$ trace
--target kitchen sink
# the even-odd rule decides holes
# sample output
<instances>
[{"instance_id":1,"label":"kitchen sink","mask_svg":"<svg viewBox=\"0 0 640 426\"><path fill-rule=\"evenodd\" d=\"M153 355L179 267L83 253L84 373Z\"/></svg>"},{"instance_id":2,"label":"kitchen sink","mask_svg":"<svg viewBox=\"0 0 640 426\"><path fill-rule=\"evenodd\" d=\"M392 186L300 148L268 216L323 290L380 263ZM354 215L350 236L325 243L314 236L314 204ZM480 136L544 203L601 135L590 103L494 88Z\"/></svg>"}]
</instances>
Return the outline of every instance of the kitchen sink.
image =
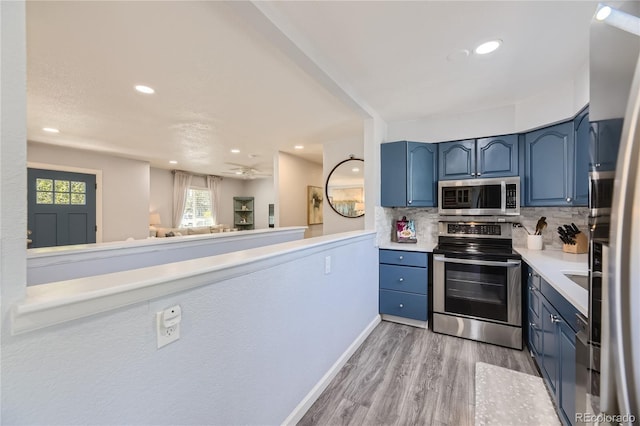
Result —
<instances>
[{"instance_id":1,"label":"kitchen sink","mask_svg":"<svg viewBox=\"0 0 640 426\"><path fill-rule=\"evenodd\" d=\"M575 274L576 273L563 272L564 275L584 289L588 291L588 276Z\"/></svg>"}]
</instances>

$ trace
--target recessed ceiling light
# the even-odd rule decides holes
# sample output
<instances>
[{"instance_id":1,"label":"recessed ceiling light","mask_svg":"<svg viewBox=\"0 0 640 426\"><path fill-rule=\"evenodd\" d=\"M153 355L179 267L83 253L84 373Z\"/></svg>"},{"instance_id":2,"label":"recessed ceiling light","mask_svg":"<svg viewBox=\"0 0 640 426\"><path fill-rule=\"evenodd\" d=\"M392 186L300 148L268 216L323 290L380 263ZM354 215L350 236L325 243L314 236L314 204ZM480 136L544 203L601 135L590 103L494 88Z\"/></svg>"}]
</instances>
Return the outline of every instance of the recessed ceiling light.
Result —
<instances>
[{"instance_id":1,"label":"recessed ceiling light","mask_svg":"<svg viewBox=\"0 0 640 426\"><path fill-rule=\"evenodd\" d=\"M597 11L596 16L596 20L601 21L605 20L611 13L612 11L610 7L608 6L603 6Z\"/></svg>"},{"instance_id":2,"label":"recessed ceiling light","mask_svg":"<svg viewBox=\"0 0 640 426\"><path fill-rule=\"evenodd\" d=\"M238 175L242 175L243 173L243 172L239 170L240 171L236 171L235 174Z\"/></svg>"},{"instance_id":3,"label":"recessed ceiling light","mask_svg":"<svg viewBox=\"0 0 640 426\"><path fill-rule=\"evenodd\" d=\"M481 55L488 54L494 51L499 48L502 42L501 40L494 40L483 43L474 49L474 53Z\"/></svg>"},{"instance_id":4,"label":"recessed ceiling light","mask_svg":"<svg viewBox=\"0 0 640 426\"><path fill-rule=\"evenodd\" d=\"M352 172L359 172L360 170L359 168L355 167L356 168L352 168Z\"/></svg>"},{"instance_id":5,"label":"recessed ceiling light","mask_svg":"<svg viewBox=\"0 0 640 426\"><path fill-rule=\"evenodd\" d=\"M146 94L151 94L155 93L155 90L153 88L143 85L136 85L135 88L138 92Z\"/></svg>"},{"instance_id":6,"label":"recessed ceiling light","mask_svg":"<svg viewBox=\"0 0 640 426\"><path fill-rule=\"evenodd\" d=\"M294 148L295 149L299 150L304 149L304 146L300 145L295 145Z\"/></svg>"},{"instance_id":7,"label":"recessed ceiling light","mask_svg":"<svg viewBox=\"0 0 640 426\"><path fill-rule=\"evenodd\" d=\"M172 164L176 164L179 163L175 160L170 160L169 163Z\"/></svg>"},{"instance_id":8,"label":"recessed ceiling light","mask_svg":"<svg viewBox=\"0 0 640 426\"><path fill-rule=\"evenodd\" d=\"M238 149L231 149L231 153L238 154L236 153L240 153L240 150Z\"/></svg>"},{"instance_id":9,"label":"recessed ceiling light","mask_svg":"<svg viewBox=\"0 0 640 426\"><path fill-rule=\"evenodd\" d=\"M41 130L51 133L58 133L60 132L59 129L55 128L47 127L45 127Z\"/></svg>"}]
</instances>

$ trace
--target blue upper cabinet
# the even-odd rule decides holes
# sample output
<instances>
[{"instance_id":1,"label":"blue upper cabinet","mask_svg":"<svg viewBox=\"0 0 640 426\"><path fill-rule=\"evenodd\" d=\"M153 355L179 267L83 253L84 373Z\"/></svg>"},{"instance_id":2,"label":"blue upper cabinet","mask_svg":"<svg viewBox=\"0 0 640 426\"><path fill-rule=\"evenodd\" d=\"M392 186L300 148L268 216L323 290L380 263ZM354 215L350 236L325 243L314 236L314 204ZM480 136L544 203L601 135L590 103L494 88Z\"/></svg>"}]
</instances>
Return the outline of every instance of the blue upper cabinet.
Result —
<instances>
[{"instance_id":1,"label":"blue upper cabinet","mask_svg":"<svg viewBox=\"0 0 640 426\"><path fill-rule=\"evenodd\" d=\"M518 141L518 136L514 134L510 135L478 139L477 142L477 164L476 177L495 177L518 176L518 160L519 156Z\"/></svg>"},{"instance_id":2,"label":"blue upper cabinet","mask_svg":"<svg viewBox=\"0 0 640 426\"><path fill-rule=\"evenodd\" d=\"M586 109L578 114L574 120L575 136L575 146L574 151L575 165L574 194L572 206L586 206L588 203L589 179L589 170L591 161L590 152L594 135L592 127L590 124L588 110Z\"/></svg>"},{"instance_id":3,"label":"blue upper cabinet","mask_svg":"<svg viewBox=\"0 0 640 426\"><path fill-rule=\"evenodd\" d=\"M437 165L438 153L436 144L401 141L381 144L381 205L385 207L432 207L437 205Z\"/></svg>"},{"instance_id":4,"label":"blue upper cabinet","mask_svg":"<svg viewBox=\"0 0 640 426\"><path fill-rule=\"evenodd\" d=\"M475 139L438 143L439 159L439 179L444 180L463 179L474 178L476 171L476 151L475 147L476 143Z\"/></svg>"},{"instance_id":5,"label":"blue upper cabinet","mask_svg":"<svg viewBox=\"0 0 640 426\"><path fill-rule=\"evenodd\" d=\"M518 139L516 134L496 137L449 142L439 143L439 179L444 180L514 176L518 176Z\"/></svg>"},{"instance_id":6,"label":"blue upper cabinet","mask_svg":"<svg viewBox=\"0 0 640 426\"><path fill-rule=\"evenodd\" d=\"M590 154L592 161L590 165L591 169L597 171L613 171L615 168L622 130L623 119L611 119L591 123L593 128L593 137L591 141Z\"/></svg>"},{"instance_id":7,"label":"blue upper cabinet","mask_svg":"<svg viewBox=\"0 0 640 426\"><path fill-rule=\"evenodd\" d=\"M566 122L525 134L525 194L527 206L572 206L574 195L574 122Z\"/></svg>"}]
</instances>

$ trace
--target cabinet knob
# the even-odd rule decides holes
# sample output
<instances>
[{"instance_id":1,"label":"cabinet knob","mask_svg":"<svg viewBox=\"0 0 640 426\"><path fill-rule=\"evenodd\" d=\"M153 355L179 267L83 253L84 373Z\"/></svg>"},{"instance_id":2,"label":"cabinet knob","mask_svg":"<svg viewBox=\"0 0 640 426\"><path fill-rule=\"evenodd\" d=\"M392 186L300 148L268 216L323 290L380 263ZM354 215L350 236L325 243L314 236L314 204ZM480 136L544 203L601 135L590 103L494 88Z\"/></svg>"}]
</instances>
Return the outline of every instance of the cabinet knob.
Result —
<instances>
[{"instance_id":1,"label":"cabinet knob","mask_svg":"<svg viewBox=\"0 0 640 426\"><path fill-rule=\"evenodd\" d=\"M399 260L403 260L404 257L403 256L399 256Z\"/></svg>"},{"instance_id":2,"label":"cabinet knob","mask_svg":"<svg viewBox=\"0 0 640 426\"><path fill-rule=\"evenodd\" d=\"M472 176L476 176L476 173L472 172L471 175Z\"/></svg>"},{"instance_id":3,"label":"cabinet knob","mask_svg":"<svg viewBox=\"0 0 640 426\"><path fill-rule=\"evenodd\" d=\"M567 197L566 200L567 202L571 202L572 200L572 198L571 197Z\"/></svg>"},{"instance_id":4,"label":"cabinet knob","mask_svg":"<svg viewBox=\"0 0 640 426\"><path fill-rule=\"evenodd\" d=\"M550 319L552 323L559 323L563 321L557 316L552 314L550 314L550 315Z\"/></svg>"},{"instance_id":5,"label":"cabinet knob","mask_svg":"<svg viewBox=\"0 0 640 426\"><path fill-rule=\"evenodd\" d=\"M481 173L479 172L478 171L477 176L481 176Z\"/></svg>"},{"instance_id":6,"label":"cabinet knob","mask_svg":"<svg viewBox=\"0 0 640 426\"><path fill-rule=\"evenodd\" d=\"M529 286L529 290L533 292L537 291L537 288L533 287L534 286Z\"/></svg>"},{"instance_id":7,"label":"cabinet knob","mask_svg":"<svg viewBox=\"0 0 640 426\"><path fill-rule=\"evenodd\" d=\"M412 200L410 200L409 199L408 204L412 204Z\"/></svg>"},{"instance_id":8,"label":"cabinet knob","mask_svg":"<svg viewBox=\"0 0 640 426\"><path fill-rule=\"evenodd\" d=\"M531 327L535 329L535 324L530 322L529 325Z\"/></svg>"},{"instance_id":9,"label":"cabinet knob","mask_svg":"<svg viewBox=\"0 0 640 426\"><path fill-rule=\"evenodd\" d=\"M399 304L399 308L403 308L405 306L403 304Z\"/></svg>"},{"instance_id":10,"label":"cabinet knob","mask_svg":"<svg viewBox=\"0 0 640 426\"><path fill-rule=\"evenodd\" d=\"M400 279L399 277L399 282L403 282L404 280L405 279L401 277Z\"/></svg>"},{"instance_id":11,"label":"cabinet knob","mask_svg":"<svg viewBox=\"0 0 640 426\"><path fill-rule=\"evenodd\" d=\"M601 167L601 163L596 163L595 166L596 168L600 168Z\"/></svg>"}]
</instances>

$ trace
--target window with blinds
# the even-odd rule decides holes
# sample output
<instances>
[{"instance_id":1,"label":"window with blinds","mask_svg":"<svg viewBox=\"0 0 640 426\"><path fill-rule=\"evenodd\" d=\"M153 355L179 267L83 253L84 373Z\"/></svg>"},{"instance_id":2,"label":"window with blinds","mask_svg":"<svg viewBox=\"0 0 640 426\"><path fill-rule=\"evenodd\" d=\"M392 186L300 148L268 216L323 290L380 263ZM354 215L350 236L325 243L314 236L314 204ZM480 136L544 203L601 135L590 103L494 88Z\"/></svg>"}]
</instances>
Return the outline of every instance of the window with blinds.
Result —
<instances>
[{"instance_id":1,"label":"window with blinds","mask_svg":"<svg viewBox=\"0 0 640 426\"><path fill-rule=\"evenodd\" d=\"M181 224L181 227L188 227L209 226L214 225L213 221L211 199L207 189L190 188L187 192L187 198L184 212Z\"/></svg>"}]
</instances>

